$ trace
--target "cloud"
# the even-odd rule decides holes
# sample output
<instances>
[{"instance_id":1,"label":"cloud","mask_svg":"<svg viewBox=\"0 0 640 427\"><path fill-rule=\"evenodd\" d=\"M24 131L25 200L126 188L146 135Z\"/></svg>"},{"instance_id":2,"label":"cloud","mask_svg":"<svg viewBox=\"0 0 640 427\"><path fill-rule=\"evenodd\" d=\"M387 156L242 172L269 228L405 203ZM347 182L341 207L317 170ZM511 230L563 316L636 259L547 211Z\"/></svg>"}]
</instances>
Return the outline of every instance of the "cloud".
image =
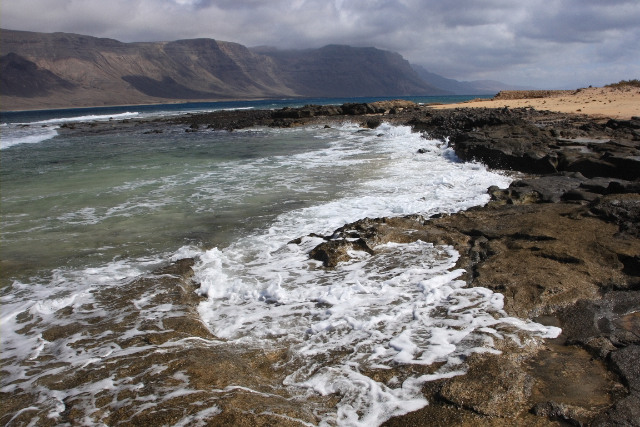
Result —
<instances>
[{"instance_id":1,"label":"cloud","mask_svg":"<svg viewBox=\"0 0 640 427\"><path fill-rule=\"evenodd\" d=\"M3 0L0 4L0 24L4 28L49 32L62 31L114 38L123 41L163 41L188 38L205 37L237 42L248 46L267 45L283 48L311 48L333 43L376 47L400 52L406 59L447 77L469 80L486 78L543 87L601 84L640 76L640 2L635 0L530 0L521 3L508 0L312 0L116 0Z\"/></svg>"},{"instance_id":2,"label":"cloud","mask_svg":"<svg viewBox=\"0 0 640 427\"><path fill-rule=\"evenodd\" d=\"M539 13L528 17L520 27L519 36L555 42L570 42L595 43L610 38L612 31L617 32L638 29L640 18L640 5L636 0L610 2L580 1L573 0L560 2L548 2L546 7L539 9Z\"/></svg>"}]
</instances>

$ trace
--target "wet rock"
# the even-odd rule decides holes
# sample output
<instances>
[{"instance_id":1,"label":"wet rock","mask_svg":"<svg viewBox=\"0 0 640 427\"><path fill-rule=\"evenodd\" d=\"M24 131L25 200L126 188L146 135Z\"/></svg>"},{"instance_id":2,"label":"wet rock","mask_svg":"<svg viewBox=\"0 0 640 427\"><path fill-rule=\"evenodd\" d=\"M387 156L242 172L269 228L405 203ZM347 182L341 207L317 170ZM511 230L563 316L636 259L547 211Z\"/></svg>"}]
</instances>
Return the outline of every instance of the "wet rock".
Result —
<instances>
[{"instance_id":1,"label":"wet rock","mask_svg":"<svg viewBox=\"0 0 640 427\"><path fill-rule=\"evenodd\" d=\"M518 363L504 358L500 365L496 364L490 355L473 354L469 359L470 368L464 376L456 377L444 385L440 392L441 398L461 408L467 408L481 415L503 417L512 416L520 412L530 392L531 381Z\"/></svg>"},{"instance_id":2,"label":"wet rock","mask_svg":"<svg viewBox=\"0 0 640 427\"><path fill-rule=\"evenodd\" d=\"M613 374L607 370L606 365L600 361L594 361L589 353L580 348L550 343L525 363L525 369L533 379L532 391L528 404L532 404L530 411L537 415L557 419L579 425L586 424L601 412L611 406L614 395L623 391Z\"/></svg>"},{"instance_id":3,"label":"wet rock","mask_svg":"<svg viewBox=\"0 0 640 427\"><path fill-rule=\"evenodd\" d=\"M591 425L595 427L627 426L638 426L640 418L640 394L636 393L628 396L618 401L604 414L595 419Z\"/></svg>"},{"instance_id":4,"label":"wet rock","mask_svg":"<svg viewBox=\"0 0 640 427\"><path fill-rule=\"evenodd\" d=\"M426 220L416 218L392 218L366 219L337 229L332 238L364 239L371 248L386 241L408 241L413 238L440 244L453 244L461 255L457 266L467 270L467 280L470 285L486 287L504 294L506 312L525 318L537 316L564 330L557 343L532 353L511 349L500 355L471 356L467 361L470 371L465 375L441 381L438 390L426 396L431 402L429 407L388 423L388 425L419 425L434 416L469 424L485 422L490 417L499 417L494 425L515 425L527 419L526 425L545 424L552 420L579 425L589 424L598 417L625 418L631 410L623 403L626 393L607 363L613 354L630 345L638 345L640 294L633 285L635 266L631 261L622 262L623 256L635 259L631 254L640 253L640 241L619 235L617 223L590 212L588 206L565 203L558 195L589 180L580 176L553 175L547 180L525 179L527 188L537 188L547 194L544 183L559 180L547 203L499 204ZM620 370L626 369L634 377L633 364L618 358ZM623 214L606 214L618 219Z\"/></svg>"},{"instance_id":5,"label":"wet rock","mask_svg":"<svg viewBox=\"0 0 640 427\"><path fill-rule=\"evenodd\" d=\"M349 240L343 239L324 242L314 248L310 253L311 258L322 262L325 267L333 268L342 262L346 262L352 258L350 252L355 251L363 251L373 255L373 250L369 247L363 239Z\"/></svg>"},{"instance_id":6,"label":"wet rock","mask_svg":"<svg viewBox=\"0 0 640 427\"><path fill-rule=\"evenodd\" d=\"M382 119L378 117L373 117L375 118L370 118L365 121L364 126L370 129L374 129L381 125L382 123Z\"/></svg>"},{"instance_id":7,"label":"wet rock","mask_svg":"<svg viewBox=\"0 0 640 427\"><path fill-rule=\"evenodd\" d=\"M522 125L509 125L491 126L488 130L483 128L479 130L462 133L451 138L451 142L455 148L456 154L464 160L475 160L484 163L490 167L498 169L516 170L524 172L543 173L552 173L557 171L557 154L545 148L553 143L554 139L534 126L521 124Z\"/></svg>"},{"instance_id":8,"label":"wet rock","mask_svg":"<svg viewBox=\"0 0 640 427\"><path fill-rule=\"evenodd\" d=\"M352 116L357 115L373 114L376 113L376 109L368 104L364 103L347 103L342 105L342 110L343 114Z\"/></svg>"},{"instance_id":9,"label":"wet rock","mask_svg":"<svg viewBox=\"0 0 640 427\"><path fill-rule=\"evenodd\" d=\"M491 186L488 190L488 192L494 205L496 204L513 204L511 205L522 204L539 203L541 200L541 194L536 191L532 188L526 185L521 187L516 183L512 183L508 189L501 189L496 186Z\"/></svg>"},{"instance_id":10,"label":"wet rock","mask_svg":"<svg viewBox=\"0 0 640 427\"><path fill-rule=\"evenodd\" d=\"M607 221L619 225L620 233L632 236L636 238L640 238L640 194L632 193L627 194L618 194L605 196L595 201L590 208L592 212Z\"/></svg>"},{"instance_id":11,"label":"wet rock","mask_svg":"<svg viewBox=\"0 0 640 427\"><path fill-rule=\"evenodd\" d=\"M185 277L190 277L194 274L192 268L195 264L195 260L192 258L185 258L177 261L168 266L162 268L155 271L154 274L161 275L165 274L178 276Z\"/></svg>"},{"instance_id":12,"label":"wet rock","mask_svg":"<svg viewBox=\"0 0 640 427\"><path fill-rule=\"evenodd\" d=\"M583 425L579 420L581 418L585 418L580 408L574 408L568 405L551 401L548 401L543 403L539 403L534 406L531 411L535 415L549 418L555 420L561 420L572 425Z\"/></svg>"},{"instance_id":13,"label":"wet rock","mask_svg":"<svg viewBox=\"0 0 640 427\"><path fill-rule=\"evenodd\" d=\"M541 202L552 203L558 202L565 198L573 191L578 191L579 187L586 179L579 174L554 174L538 177L528 178L514 181L507 190L508 197L506 201L512 200L512 204L517 204L516 201L523 203ZM592 195L593 199L598 195Z\"/></svg>"},{"instance_id":14,"label":"wet rock","mask_svg":"<svg viewBox=\"0 0 640 427\"><path fill-rule=\"evenodd\" d=\"M561 321L561 326L569 344L578 344L593 351L603 358L609 355L610 351L629 344L640 344L640 332L637 328L640 319L635 310L640 307L640 292L634 291L609 291L600 299L591 301L587 300L582 300L573 305L558 311L557 315Z\"/></svg>"},{"instance_id":15,"label":"wet rock","mask_svg":"<svg viewBox=\"0 0 640 427\"><path fill-rule=\"evenodd\" d=\"M416 129L426 133L429 138L444 139L449 138L457 155L465 160L478 160L493 168L517 170L523 172L546 174L559 171L580 172L587 178L604 177L637 180L640 176L640 155L637 131L632 125L622 124L617 121L610 122L610 127L576 117L526 109L457 109L432 111L412 118L407 122Z\"/></svg>"},{"instance_id":16,"label":"wet rock","mask_svg":"<svg viewBox=\"0 0 640 427\"><path fill-rule=\"evenodd\" d=\"M626 386L634 393L640 393L640 345L630 345L613 353L611 357L611 362L616 370L620 375Z\"/></svg>"}]
</instances>

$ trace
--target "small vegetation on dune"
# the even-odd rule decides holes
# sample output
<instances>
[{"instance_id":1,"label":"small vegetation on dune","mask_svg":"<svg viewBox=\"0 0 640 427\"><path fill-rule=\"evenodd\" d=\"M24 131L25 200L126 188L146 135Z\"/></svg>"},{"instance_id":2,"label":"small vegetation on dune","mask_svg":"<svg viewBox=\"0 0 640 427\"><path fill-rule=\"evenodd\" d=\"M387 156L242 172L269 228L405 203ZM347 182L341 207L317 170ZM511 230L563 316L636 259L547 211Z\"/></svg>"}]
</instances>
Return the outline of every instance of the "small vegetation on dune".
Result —
<instances>
[{"instance_id":1,"label":"small vegetation on dune","mask_svg":"<svg viewBox=\"0 0 640 427\"><path fill-rule=\"evenodd\" d=\"M619 88L631 86L634 87L640 87L640 80L636 79L632 79L634 80L621 80L620 82L616 83L609 84L604 87L607 87Z\"/></svg>"}]
</instances>

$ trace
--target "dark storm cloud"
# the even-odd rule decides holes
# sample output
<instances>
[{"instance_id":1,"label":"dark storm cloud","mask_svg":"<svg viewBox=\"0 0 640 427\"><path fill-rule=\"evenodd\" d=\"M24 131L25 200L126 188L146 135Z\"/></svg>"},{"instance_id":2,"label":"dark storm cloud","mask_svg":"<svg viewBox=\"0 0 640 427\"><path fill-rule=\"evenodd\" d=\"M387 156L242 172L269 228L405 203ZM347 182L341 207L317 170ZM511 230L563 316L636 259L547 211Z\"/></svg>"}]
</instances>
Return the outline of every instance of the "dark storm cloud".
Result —
<instances>
[{"instance_id":1,"label":"dark storm cloud","mask_svg":"<svg viewBox=\"0 0 640 427\"><path fill-rule=\"evenodd\" d=\"M400 52L405 58L430 70L457 79L496 79L512 83L548 87L599 84L640 76L640 2L635 0L530 0L523 2L508 0L156 0L2 0L0 17L3 28L50 32L57 31L73 32L128 41L174 40L183 38L206 37L241 43L248 46L269 45L284 48L309 48L334 43L376 47Z\"/></svg>"},{"instance_id":2,"label":"dark storm cloud","mask_svg":"<svg viewBox=\"0 0 640 427\"><path fill-rule=\"evenodd\" d=\"M597 2L574 1L559 2L558 6L549 1L549 7L541 8L538 14L530 16L523 23L518 32L520 36L546 40L554 42L570 42L597 43L609 38L609 33L616 32L637 31L639 27L640 17L639 3L635 0L628 1L608 2L597 1Z\"/></svg>"}]
</instances>

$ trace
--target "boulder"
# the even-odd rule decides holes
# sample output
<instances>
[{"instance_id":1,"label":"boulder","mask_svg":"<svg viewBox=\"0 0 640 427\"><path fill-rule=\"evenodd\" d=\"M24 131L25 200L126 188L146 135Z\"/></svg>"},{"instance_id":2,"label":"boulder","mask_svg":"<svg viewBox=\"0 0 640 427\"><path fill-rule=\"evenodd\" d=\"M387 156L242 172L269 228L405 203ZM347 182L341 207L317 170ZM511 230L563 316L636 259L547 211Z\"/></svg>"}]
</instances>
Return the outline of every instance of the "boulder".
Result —
<instances>
[{"instance_id":1,"label":"boulder","mask_svg":"<svg viewBox=\"0 0 640 427\"><path fill-rule=\"evenodd\" d=\"M373 250L369 247L363 239L348 240L346 239L341 239L337 240L332 240L321 243L312 250L309 255L311 258L322 262L325 267L331 268L336 267L339 263L348 261L352 258L350 252L355 251L363 251L373 255Z\"/></svg>"}]
</instances>

